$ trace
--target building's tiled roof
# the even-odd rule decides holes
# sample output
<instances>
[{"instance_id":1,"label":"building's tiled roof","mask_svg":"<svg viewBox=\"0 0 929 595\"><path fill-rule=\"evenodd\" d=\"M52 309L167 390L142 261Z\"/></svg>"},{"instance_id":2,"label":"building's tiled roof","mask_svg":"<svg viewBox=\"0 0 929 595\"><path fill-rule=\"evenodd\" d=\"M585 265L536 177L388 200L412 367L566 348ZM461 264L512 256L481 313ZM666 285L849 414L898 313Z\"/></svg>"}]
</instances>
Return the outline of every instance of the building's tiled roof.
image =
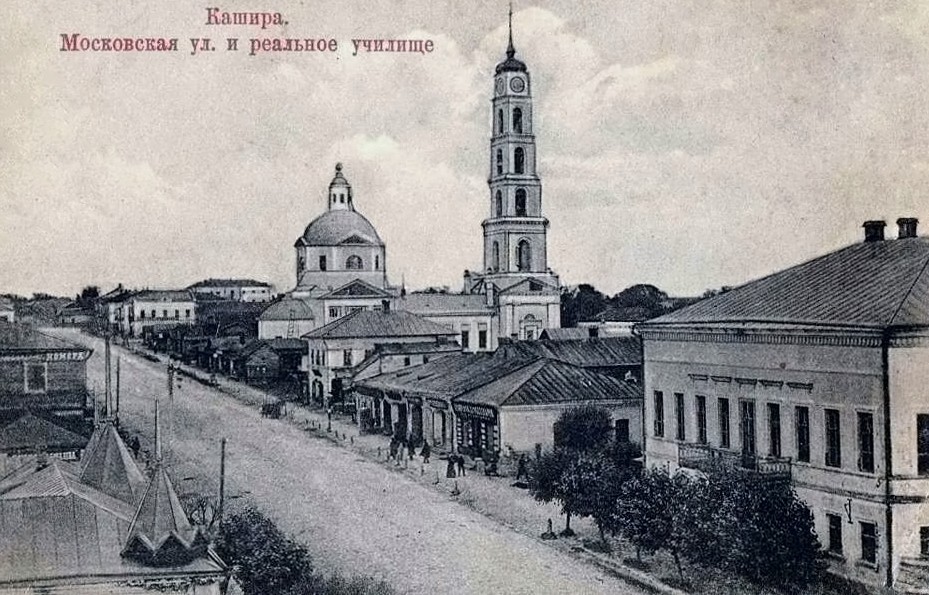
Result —
<instances>
[{"instance_id":1,"label":"building's tiled roof","mask_svg":"<svg viewBox=\"0 0 929 595\"><path fill-rule=\"evenodd\" d=\"M193 302L194 299L190 291L186 290L143 290L136 293L132 298L134 301L153 302Z\"/></svg>"},{"instance_id":2,"label":"building's tiled roof","mask_svg":"<svg viewBox=\"0 0 929 595\"><path fill-rule=\"evenodd\" d=\"M260 316L260 320L265 321L288 320L292 318L295 320L314 320L315 316L307 300L296 298L291 296L287 296L277 301L272 303L263 310Z\"/></svg>"},{"instance_id":3,"label":"building's tiled roof","mask_svg":"<svg viewBox=\"0 0 929 595\"><path fill-rule=\"evenodd\" d=\"M470 313L485 314L491 313L493 309L486 304L486 297L482 294L432 293L411 293L396 301L396 308L423 316L438 315L472 314Z\"/></svg>"},{"instance_id":4,"label":"building's tiled roof","mask_svg":"<svg viewBox=\"0 0 929 595\"><path fill-rule=\"evenodd\" d=\"M0 424L0 452L11 452L31 450L43 452L64 452L83 448L87 445L89 437L82 434L74 428L67 427L66 422L56 420L54 416L43 416L27 411L15 419Z\"/></svg>"},{"instance_id":5,"label":"building's tiled roof","mask_svg":"<svg viewBox=\"0 0 929 595\"><path fill-rule=\"evenodd\" d=\"M748 322L811 325L835 325L880 328L929 324L929 238L922 237L858 243L744 285L645 323L644 327L663 324Z\"/></svg>"},{"instance_id":6,"label":"building's tiled roof","mask_svg":"<svg viewBox=\"0 0 929 595\"><path fill-rule=\"evenodd\" d=\"M324 326L309 332L304 337L310 339L365 338L408 337L425 336L447 336L456 334L453 329L430 321L422 317L408 312L360 310L349 314Z\"/></svg>"},{"instance_id":7,"label":"building's tiled roof","mask_svg":"<svg viewBox=\"0 0 929 595\"><path fill-rule=\"evenodd\" d=\"M57 352L84 352L88 357L92 351L84 347L42 333L27 325L16 323L10 323L4 320L0 320L0 353L34 353Z\"/></svg>"},{"instance_id":8,"label":"building's tiled roof","mask_svg":"<svg viewBox=\"0 0 929 595\"><path fill-rule=\"evenodd\" d=\"M265 287L270 288L271 284L251 279L234 279L211 278L199 281L189 286L187 289L194 289L208 287Z\"/></svg>"},{"instance_id":9,"label":"building's tiled roof","mask_svg":"<svg viewBox=\"0 0 929 595\"><path fill-rule=\"evenodd\" d=\"M540 356L558 360L583 367L601 367L638 365L642 364L641 343L639 337L605 337L558 341L554 340L522 341L501 345L497 351L518 356Z\"/></svg>"},{"instance_id":10,"label":"building's tiled roof","mask_svg":"<svg viewBox=\"0 0 929 595\"><path fill-rule=\"evenodd\" d=\"M609 401L614 400L633 401L642 399L642 386L627 382L574 365L544 357L508 374L456 397L454 401L497 406L539 405L593 401Z\"/></svg>"}]
</instances>

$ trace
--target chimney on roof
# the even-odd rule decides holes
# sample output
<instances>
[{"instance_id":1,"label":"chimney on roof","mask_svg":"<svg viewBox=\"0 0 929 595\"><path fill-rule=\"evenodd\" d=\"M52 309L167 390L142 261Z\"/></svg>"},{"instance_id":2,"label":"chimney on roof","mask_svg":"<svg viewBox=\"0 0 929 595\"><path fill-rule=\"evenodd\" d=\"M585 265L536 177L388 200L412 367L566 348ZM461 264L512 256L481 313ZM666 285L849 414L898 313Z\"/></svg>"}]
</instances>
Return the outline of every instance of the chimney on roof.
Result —
<instances>
[{"instance_id":1,"label":"chimney on roof","mask_svg":"<svg viewBox=\"0 0 929 595\"><path fill-rule=\"evenodd\" d=\"M864 222L863 227L865 231L865 242L876 242L884 240L884 229L886 226L886 222L882 220L872 220Z\"/></svg>"},{"instance_id":2,"label":"chimney on roof","mask_svg":"<svg viewBox=\"0 0 929 595\"><path fill-rule=\"evenodd\" d=\"M382 311L386 313L390 313L390 301L385 299L386 300L382 300Z\"/></svg>"},{"instance_id":3,"label":"chimney on roof","mask_svg":"<svg viewBox=\"0 0 929 595\"><path fill-rule=\"evenodd\" d=\"M914 217L907 217L897 219L898 231L898 239L913 238L917 237L917 231L918 219Z\"/></svg>"}]
</instances>

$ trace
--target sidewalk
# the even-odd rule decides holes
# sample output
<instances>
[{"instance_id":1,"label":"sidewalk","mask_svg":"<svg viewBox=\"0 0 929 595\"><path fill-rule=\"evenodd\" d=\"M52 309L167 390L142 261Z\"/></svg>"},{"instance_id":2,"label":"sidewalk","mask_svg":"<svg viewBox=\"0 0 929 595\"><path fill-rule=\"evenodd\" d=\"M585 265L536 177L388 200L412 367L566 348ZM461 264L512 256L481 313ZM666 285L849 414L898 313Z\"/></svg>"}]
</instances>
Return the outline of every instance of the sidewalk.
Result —
<instances>
[{"instance_id":1,"label":"sidewalk","mask_svg":"<svg viewBox=\"0 0 929 595\"><path fill-rule=\"evenodd\" d=\"M557 505L537 503L525 489L513 487L513 477L489 477L467 465L465 477L445 478L446 462L434 452L430 462L426 465L418 455L412 461L404 457L402 464L387 459L390 439L382 434L360 434L358 427L348 417L333 415L330 424L324 411L287 401L280 421L297 425L312 437L327 440L431 488L512 530L537 539L545 532L550 518L556 533L564 527L564 518ZM561 538L545 543L655 593L682 595L681 591L669 587L652 575L621 563L623 555L630 556L632 552L616 552L612 556L595 551L584 545L599 542L599 534L589 518L572 518L572 528L578 535L573 538ZM208 385L257 409L276 397L260 389L217 375L212 380L209 372L174 362L162 354L153 354L164 366L171 362L179 372L182 382L198 382ZM132 350L136 354L153 361L152 352Z\"/></svg>"}]
</instances>

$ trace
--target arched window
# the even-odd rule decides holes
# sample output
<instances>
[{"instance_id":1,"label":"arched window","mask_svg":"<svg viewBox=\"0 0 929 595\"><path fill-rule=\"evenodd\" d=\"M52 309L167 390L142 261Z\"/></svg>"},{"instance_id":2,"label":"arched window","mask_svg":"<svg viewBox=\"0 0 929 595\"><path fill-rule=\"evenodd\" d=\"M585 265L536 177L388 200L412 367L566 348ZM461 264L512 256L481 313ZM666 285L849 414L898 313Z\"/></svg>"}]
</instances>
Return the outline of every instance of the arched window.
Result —
<instances>
[{"instance_id":1,"label":"arched window","mask_svg":"<svg viewBox=\"0 0 929 595\"><path fill-rule=\"evenodd\" d=\"M497 116L498 120L497 125L499 135L504 133L504 119L502 110L498 110Z\"/></svg>"},{"instance_id":2,"label":"arched window","mask_svg":"<svg viewBox=\"0 0 929 595\"><path fill-rule=\"evenodd\" d=\"M526 203L527 201L526 197L527 195L525 189L520 188L516 190L515 197L515 206L516 216L522 217L526 216Z\"/></svg>"},{"instance_id":3,"label":"arched window","mask_svg":"<svg viewBox=\"0 0 929 595\"><path fill-rule=\"evenodd\" d=\"M502 150L498 149L496 155L496 171L498 175L503 175L503 157Z\"/></svg>"},{"instance_id":4,"label":"arched window","mask_svg":"<svg viewBox=\"0 0 929 595\"><path fill-rule=\"evenodd\" d=\"M499 271L500 267L499 260L499 246L498 242L494 241L492 245L492 268L494 272Z\"/></svg>"},{"instance_id":5,"label":"arched window","mask_svg":"<svg viewBox=\"0 0 929 595\"><path fill-rule=\"evenodd\" d=\"M361 270L363 267L363 262L360 256L354 255L350 255L346 261L345 268L349 270Z\"/></svg>"},{"instance_id":6,"label":"arched window","mask_svg":"<svg viewBox=\"0 0 929 595\"><path fill-rule=\"evenodd\" d=\"M522 110L517 107L513 109L513 131L518 134L523 134Z\"/></svg>"},{"instance_id":7,"label":"arched window","mask_svg":"<svg viewBox=\"0 0 929 595\"><path fill-rule=\"evenodd\" d=\"M520 272L526 272L530 271L531 265L531 250L529 242L524 239L519 242L517 246L516 257L517 255L517 267Z\"/></svg>"},{"instance_id":8,"label":"arched window","mask_svg":"<svg viewBox=\"0 0 929 595\"><path fill-rule=\"evenodd\" d=\"M523 174L525 167L525 150L521 147L517 147L514 152L514 173L519 174Z\"/></svg>"},{"instance_id":9,"label":"arched window","mask_svg":"<svg viewBox=\"0 0 929 595\"><path fill-rule=\"evenodd\" d=\"M496 217L503 217L503 207L502 194L498 189L495 196L495 208L494 212Z\"/></svg>"}]
</instances>

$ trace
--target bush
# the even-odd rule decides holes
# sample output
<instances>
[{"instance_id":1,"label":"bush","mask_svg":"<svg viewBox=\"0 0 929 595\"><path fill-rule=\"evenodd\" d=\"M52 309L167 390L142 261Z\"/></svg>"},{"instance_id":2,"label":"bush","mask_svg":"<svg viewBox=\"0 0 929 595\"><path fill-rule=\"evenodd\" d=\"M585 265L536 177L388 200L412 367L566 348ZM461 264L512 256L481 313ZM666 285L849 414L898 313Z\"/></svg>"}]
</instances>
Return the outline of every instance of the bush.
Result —
<instances>
[{"instance_id":1,"label":"bush","mask_svg":"<svg viewBox=\"0 0 929 595\"><path fill-rule=\"evenodd\" d=\"M245 595L266 595L272 593L282 595L390 595L394 592L388 584L366 577L344 577L336 575L327 578L314 573L309 555L305 547L288 537L268 518L256 509L249 507L241 512L227 516L222 520L216 544L217 552L223 560L233 568L233 575L241 586Z\"/></svg>"}]
</instances>

